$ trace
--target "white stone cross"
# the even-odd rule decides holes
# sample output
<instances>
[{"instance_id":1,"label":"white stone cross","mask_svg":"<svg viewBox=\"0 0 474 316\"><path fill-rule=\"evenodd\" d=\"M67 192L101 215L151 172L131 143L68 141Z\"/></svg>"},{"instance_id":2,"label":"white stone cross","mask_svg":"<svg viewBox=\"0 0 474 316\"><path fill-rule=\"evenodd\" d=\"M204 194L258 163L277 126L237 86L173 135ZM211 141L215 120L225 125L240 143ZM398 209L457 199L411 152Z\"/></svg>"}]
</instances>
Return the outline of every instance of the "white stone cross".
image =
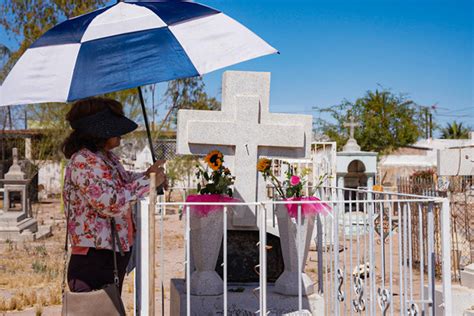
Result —
<instances>
[{"instance_id":1,"label":"white stone cross","mask_svg":"<svg viewBox=\"0 0 474 316\"><path fill-rule=\"evenodd\" d=\"M349 127L350 129L350 138L353 139L354 139L354 134L355 128L361 126L359 123L355 123L354 119L355 118L351 115L348 123L343 123L344 127Z\"/></svg>"},{"instance_id":2,"label":"white stone cross","mask_svg":"<svg viewBox=\"0 0 474 316\"><path fill-rule=\"evenodd\" d=\"M21 169L21 168L18 162L18 152L17 148L13 148L12 151L13 163L10 167L7 173L4 175L5 179L12 180L21 180L25 179L25 175Z\"/></svg>"},{"instance_id":3,"label":"white stone cross","mask_svg":"<svg viewBox=\"0 0 474 316\"><path fill-rule=\"evenodd\" d=\"M179 110L178 115L177 154L192 154L205 155L211 150L216 149L221 150L225 156L225 164L229 165L229 157L234 157L234 164L231 170L236 177L234 197L246 202L252 202L266 199L264 178L257 172L256 166L259 157L300 158L310 157L310 150L312 127L312 115L302 115L274 114L269 113L270 73L244 72L226 71L223 76L222 101L222 111ZM253 208L242 207L237 209L232 218L232 226L256 226L256 219Z\"/></svg>"}]
</instances>

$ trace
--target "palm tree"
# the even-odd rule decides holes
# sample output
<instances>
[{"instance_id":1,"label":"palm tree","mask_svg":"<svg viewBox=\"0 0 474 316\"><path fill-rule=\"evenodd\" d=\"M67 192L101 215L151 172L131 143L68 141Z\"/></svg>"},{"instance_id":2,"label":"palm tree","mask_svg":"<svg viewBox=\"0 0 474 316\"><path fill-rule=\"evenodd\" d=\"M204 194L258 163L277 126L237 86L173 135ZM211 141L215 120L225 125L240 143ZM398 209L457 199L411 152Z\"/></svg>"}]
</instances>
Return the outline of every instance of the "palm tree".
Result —
<instances>
[{"instance_id":1,"label":"palm tree","mask_svg":"<svg viewBox=\"0 0 474 316\"><path fill-rule=\"evenodd\" d=\"M470 129L464 126L462 122L459 123L455 121L451 122L453 123L447 123L446 127L441 129L441 138L444 139L465 139L469 138L469 133Z\"/></svg>"}]
</instances>

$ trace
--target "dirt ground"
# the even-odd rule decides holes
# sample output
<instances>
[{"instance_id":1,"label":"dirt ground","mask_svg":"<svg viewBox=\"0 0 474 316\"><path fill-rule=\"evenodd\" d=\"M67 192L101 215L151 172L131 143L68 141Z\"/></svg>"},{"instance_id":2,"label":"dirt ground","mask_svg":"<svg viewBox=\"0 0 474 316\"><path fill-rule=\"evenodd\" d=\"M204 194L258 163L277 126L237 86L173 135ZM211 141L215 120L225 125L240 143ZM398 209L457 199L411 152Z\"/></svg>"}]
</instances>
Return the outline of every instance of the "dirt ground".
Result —
<instances>
[{"instance_id":1,"label":"dirt ground","mask_svg":"<svg viewBox=\"0 0 474 316\"><path fill-rule=\"evenodd\" d=\"M53 236L40 241L28 242L19 242L7 241L0 244L0 314L15 315L60 315L61 307L61 287L64 262L64 254L65 222L62 214L59 199L33 205L33 212L41 225L47 224L52 226ZM164 262L166 268L165 279L165 288L166 310L169 310L169 279L173 277L182 277L184 268L182 264L184 256L183 222L179 220L179 215L169 210L165 219L166 230L165 247L166 256ZM125 306L129 314L133 313L134 301L133 272L126 277L123 292ZM158 275L156 282L157 314L161 312L161 303L160 280ZM159 250L156 251L156 271L160 270ZM159 248L159 231L157 237L157 245Z\"/></svg>"}]
</instances>

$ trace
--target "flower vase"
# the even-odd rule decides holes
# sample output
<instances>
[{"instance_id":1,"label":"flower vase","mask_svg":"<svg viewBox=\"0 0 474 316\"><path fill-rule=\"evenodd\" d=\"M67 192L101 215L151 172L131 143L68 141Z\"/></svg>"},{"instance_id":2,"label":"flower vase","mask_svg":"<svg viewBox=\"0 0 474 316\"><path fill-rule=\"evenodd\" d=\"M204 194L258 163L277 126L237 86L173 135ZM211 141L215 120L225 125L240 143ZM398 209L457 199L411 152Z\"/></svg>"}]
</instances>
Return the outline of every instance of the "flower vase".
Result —
<instances>
[{"instance_id":1,"label":"flower vase","mask_svg":"<svg viewBox=\"0 0 474 316\"><path fill-rule=\"evenodd\" d=\"M190 206L190 240L191 254L195 268L191 275L191 294L201 296L219 295L223 293L223 282L221 278L215 270L220 249L223 237L223 206L215 207L213 211L203 215L199 210L195 210L200 206Z\"/></svg>"},{"instance_id":2,"label":"flower vase","mask_svg":"<svg viewBox=\"0 0 474 316\"><path fill-rule=\"evenodd\" d=\"M297 250L298 244L298 238L297 231L298 221L297 217L290 216L287 206L283 204L276 204L276 211L281 247L284 263L284 271L276 281L274 291L281 294L293 296L298 296L298 254ZM302 254L301 267L303 271L301 275L302 283L302 295L311 295L314 291L314 284L309 277L304 271L305 264L307 259L314 227L315 214L305 214L301 213L301 223L300 230L302 246L301 247Z\"/></svg>"}]
</instances>

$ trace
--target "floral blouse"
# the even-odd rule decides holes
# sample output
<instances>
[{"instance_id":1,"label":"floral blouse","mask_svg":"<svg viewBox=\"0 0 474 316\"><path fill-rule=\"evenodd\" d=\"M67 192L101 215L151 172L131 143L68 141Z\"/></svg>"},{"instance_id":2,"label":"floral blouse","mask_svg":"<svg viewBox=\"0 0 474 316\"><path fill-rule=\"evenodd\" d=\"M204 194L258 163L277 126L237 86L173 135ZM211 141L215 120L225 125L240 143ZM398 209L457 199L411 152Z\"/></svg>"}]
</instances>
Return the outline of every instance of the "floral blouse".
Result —
<instances>
[{"instance_id":1,"label":"floral blouse","mask_svg":"<svg viewBox=\"0 0 474 316\"><path fill-rule=\"evenodd\" d=\"M134 173L125 170L116 155L111 152L105 153L100 152L94 153L86 149L81 149L72 156L68 163L65 173L63 196L66 214L69 214L68 225L68 231L72 247L91 247L101 249L112 249L110 222L110 217L115 217L116 229L123 251L129 251L133 241L130 232L134 232L132 211L131 202L141 199L149 190L149 182L145 177L144 173ZM115 251L120 251L117 244Z\"/></svg>"}]
</instances>

